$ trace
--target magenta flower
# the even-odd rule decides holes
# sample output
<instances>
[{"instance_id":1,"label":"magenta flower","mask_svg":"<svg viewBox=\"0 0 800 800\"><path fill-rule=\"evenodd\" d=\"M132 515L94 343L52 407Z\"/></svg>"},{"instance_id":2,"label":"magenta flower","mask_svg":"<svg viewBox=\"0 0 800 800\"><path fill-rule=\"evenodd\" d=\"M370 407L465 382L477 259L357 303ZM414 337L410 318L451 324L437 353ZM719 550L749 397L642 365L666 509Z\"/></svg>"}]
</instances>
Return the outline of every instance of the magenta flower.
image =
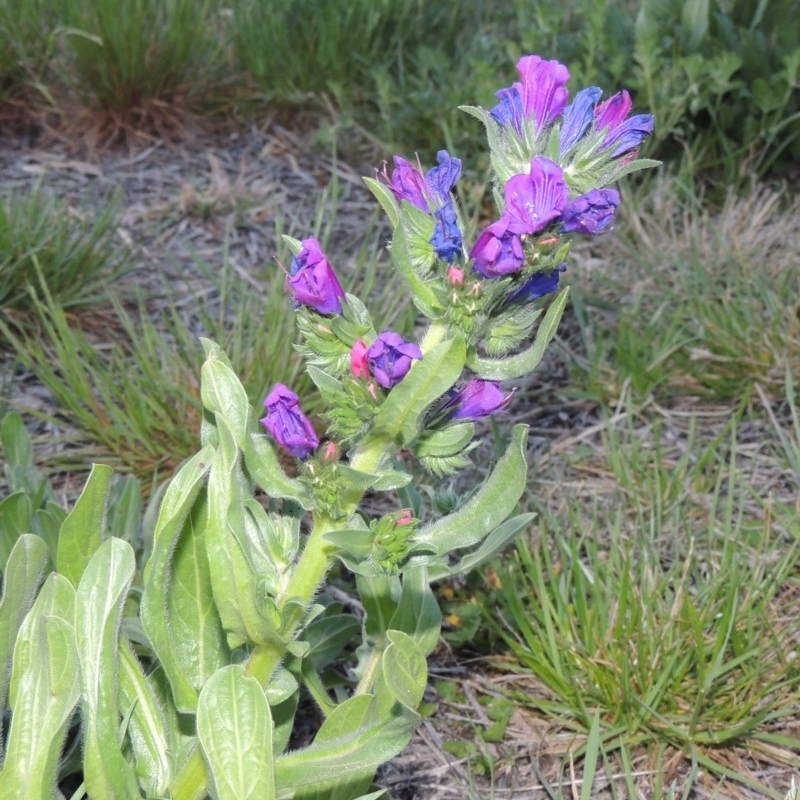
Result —
<instances>
[{"instance_id":1,"label":"magenta flower","mask_svg":"<svg viewBox=\"0 0 800 800\"><path fill-rule=\"evenodd\" d=\"M375 341L369 348L367 358L370 371L378 383L385 388L391 388L401 381L409 371L413 360L422 359L420 348L415 343L405 341L398 333L391 331L387 331L380 334Z\"/></svg>"},{"instance_id":2,"label":"magenta flower","mask_svg":"<svg viewBox=\"0 0 800 800\"><path fill-rule=\"evenodd\" d=\"M509 217L504 216L485 228L476 241L470 253L470 258L474 260L473 269L484 277L491 278L516 273L524 267L524 252L520 236L507 232L510 221Z\"/></svg>"},{"instance_id":3,"label":"magenta flower","mask_svg":"<svg viewBox=\"0 0 800 800\"><path fill-rule=\"evenodd\" d=\"M588 129L594 117L595 107L603 91L598 87L588 87L578 92L570 105L565 108L562 115L563 119L560 134L560 157L562 157L581 139Z\"/></svg>"},{"instance_id":4,"label":"magenta flower","mask_svg":"<svg viewBox=\"0 0 800 800\"><path fill-rule=\"evenodd\" d=\"M561 167L553 161L543 157L535 157L531 162L530 173L515 175L506 182L504 189L506 204L504 216L508 218L507 232L515 234L533 234L542 230L560 215L567 202L569 193Z\"/></svg>"},{"instance_id":5,"label":"magenta flower","mask_svg":"<svg viewBox=\"0 0 800 800\"><path fill-rule=\"evenodd\" d=\"M620 195L615 189L609 188L594 189L584 195L577 197L568 204L561 215L563 233L580 233L588 235L596 235L606 229L612 222L620 202Z\"/></svg>"},{"instance_id":6,"label":"magenta flower","mask_svg":"<svg viewBox=\"0 0 800 800\"><path fill-rule=\"evenodd\" d=\"M304 459L319 446L319 440L309 420L299 407L299 397L286 386L278 383L263 402L268 414L260 421L279 444L294 456Z\"/></svg>"},{"instance_id":7,"label":"magenta flower","mask_svg":"<svg viewBox=\"0 0 800 800\"><path fill-rule=\"evenodd\" d=\"M560 274L566 270L566 264L562 263L551 271L534 273L517 289L506 298L505 304L516 302L532 302L555 291L559 285Z\"/></svg>"},{"instance_id":8,"label":"magenta flower","mask_svg":"<svg viewBox=\"0 0 800 800\"><path fill-rule=\"evenodd\" d=\"M651 134L654 128L654 121L652 115L645 114L628 117L632 107L632 101L628 92L623 90L614 95L595 108L595 128L599 131L606 130L606 135L599 150L614 149L611 156L615 158L638 148L647 136Z\"/></svg>"},{"instance_id":9,"label":"magenta flower","mask_svg":"<svg viewBox=\"0 0 800 800\"><path fill-rule=\"evenodd\" d=\"M504 395L498 382L476 378L470 381L452 396L445 405L444 409L454 409L450 419L476 420L503 409L510 403L513 393Z\"/></svg>"},{"instance_id":10,"label":"magenta flower","mask_svg":"<svg viewBox=\"0 0 800 800\"><path fill-rule=\"evenodd\" d=\"M293 258L290 273L286 280L287 288L298 303L311 307L320 314L342 313L341 300L345 294L335 274L318 241L313 237L303 240L301 252Z\"/></svg>"},{"instance_id":11,"label":"magenta flower","mask_svg":"<svg viewBox=\"0 0 800 800\"><path fill-rule=\"evenodd\" d=\"M390 189L398 200L405 200L424 211L432 213L440 209L449 199L450 194L461 173L461 160L450 156L446 150L442 150L437 153L438 166L431 168L424 177L421 170L413 166L405 159L399 156L393 158L395 167L390 178L384 171L384 176Z\"/></svg>"},{"instance_id":12,"label":"magenta flower","mask_svg":"<svg viewBox=\"0 0 800 800\"><path fill-rule=\"evenodd\" d=\"M496 93L501 102L491 110L490 114L503 126L511 125L517 132L521 134L522 120L532 120L537 133L550 124L563 111L568 95L566 84L569 78L568 69L557 61L546 61L535 55L521 57L516 66L522 80Z\"/></svg>"}]
</instances>

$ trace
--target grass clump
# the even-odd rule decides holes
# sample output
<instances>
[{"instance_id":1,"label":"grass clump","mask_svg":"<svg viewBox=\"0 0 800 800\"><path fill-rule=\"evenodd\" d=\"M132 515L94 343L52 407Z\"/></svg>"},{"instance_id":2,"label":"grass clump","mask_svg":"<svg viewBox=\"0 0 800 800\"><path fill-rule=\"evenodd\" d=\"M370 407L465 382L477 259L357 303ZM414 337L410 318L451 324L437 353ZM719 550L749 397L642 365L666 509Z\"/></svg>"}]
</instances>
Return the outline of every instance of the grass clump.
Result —
<instances>
[{"instance_id":1,"label":"grass clump","mask_svg":"<svg viewBox=\"0 0 800 800\"><path fill-rule=\"evenodd\" d=\"M55 32L57 25L52 0L0 0L0 101L9 100L19 95L25 86L35 85L41 88L41 82L54 55L56 42Z\"/></svg>"},{"instance_id":2,"label":"grass clump","mask_svg":"<svg viewBox=\"0 0 800 800\"><path fill-rule=\"evenodd\" d=\"M69 82L88 107L103 112L99 136L109 139L150 130L163 135L182 130L187 106L203 96L221 64L222 50L211 32L211 15L214 8L210 0L173 0L167 3L156 0L80 0L69 4L64 20L69 27L67 39L71 53Z\"/></svg>"},{"instance_id":3,"label":"grass clump","mask_svg":"<svg viewBox=\"0 0 800 800\"><path fill-rule=\"evenodd\" d=\"M29 192L11 195L0 202L0 272L3 278L0 288L0 308L7 314L29 315L36 308L31 299L44 288L53 300L64 308L91 305L107 298L109 289L130 267L130 254L128 249L117 242L118 200L113 197L95 217L75 208L66 200L59 199L38 186Z\"/></svg>"},{"instance_id":4,"label":"grass clump","mask_svg":"<svg viewBox=\"0 0 800 800\"><path fill-rule=\"evenodd\" d=\"M763 188L742 199L730 193L720 211L709 209L695 196L682 205L673 183L667 182L639 198L605 253L607 266L581 275L575 286L575 313L582 336L573 350L576 382L601 402L616 402L626 382L639 400L651 394L662 401L684 394L719 402L737 402L757 384L772 397L783 397L786 380L800 381L800 319L797 300L800 282L795 262L800 233L797 202Z\"/></svg>"},{"instance_id":5,"label":"grass clump","mask_svg":"<svg viewBox=\"0 0 800 800\"><path fill-rule=\"evenodd\" d=\"M546 714L568 729L585 735L599 716L605 752L675 752L721 781L725 777L763 790L756 780L728 768L734 747L787 766L795 765L800 739L790 725L800 700L800 663L797 658L797 578L800 561L800 528L791 510L766 509L768 501L756 497L739 465L735 438L726 457L719 441L699 448L690 439L679 458L656 443L646 449L628 437L606 442L607 464L617 488L603 499L572 499L562 514L543 513L539 542L520 547L515 557L497 569L502 588L484 604L486 622L510 650L504 669L536 676L538 690L514 693L514 700Z\"/></svg>"}]
</instances>

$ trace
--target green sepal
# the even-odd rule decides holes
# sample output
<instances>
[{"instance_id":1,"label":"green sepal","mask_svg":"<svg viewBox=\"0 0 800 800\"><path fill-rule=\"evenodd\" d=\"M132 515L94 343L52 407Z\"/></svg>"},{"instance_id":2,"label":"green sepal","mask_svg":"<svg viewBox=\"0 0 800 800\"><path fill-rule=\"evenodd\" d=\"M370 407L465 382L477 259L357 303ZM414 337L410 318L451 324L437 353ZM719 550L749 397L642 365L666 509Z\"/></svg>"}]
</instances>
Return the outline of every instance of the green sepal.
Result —
<instances>
[{"instance_id":1,"label":"green sepal","mask_svg":"<svg viewBox=\"0 0 800 800\"><path fill-rule=\"evenodd\" d=\"M527 425L516 425L513 429L511 439L507 449L483 484L466 502L459 510L443 517L431 525L417 530L412 539L412 546L418 544L430 549L434 556L447 556L458 550L474 547L492 530L505 520L512 511L525 490L527 467L525 455L528 429ZM434 559L424 556L417 563L428 563Z\"/></svg>"},{"instance_id":2,"label":"green sepal","mask_svg":"<svg viewBox=\"0 0 800 800\"><path fill-rule=\"evenodd\" d=\"M283 241L287 246L291 253L295 256L299 255L303 247L302 242L299 240L284 233L281 237Z\"/></svg>"},{"instance_id":3,"label":"green sepal","mask_svg":"<svg viewBox=\"0 0 800 800\"><path fill-rule=\"evenodd\" d=\"M89 477L82 492L71 511L62 524L59 534L56 561L56 569L76 587L92 556L100 546L104 535L105 521L108 492L113 471L110 467L100 464L93 464Z\"/></svg>"},{"instance_id":4,"label":"green sepal","mask_svg":"<svg viewBox=\"0 0 800 800\"><path fill-rule=\"evenodd\" d=\"M424 354L422 359L414 362L405 378L391 390L379 410L374 423L376 432L385 434L402 445L408 445L417 437L421 428L421 420L427 408L453 386L462 373L466 357L466 348L464 340L458 333L451 338L443 341Z\"/></svg>"},{"instance_id":5,"label":"green sepal","mask_svg":"<svg viewBox=\"0 0 800 800\"><path fill-rule=\"evenodd\" d=\"M421 456L419 460L426 471L438 477L444 477L455 473L469 466L472 463L466 454L479 445L477 442L473 442L464 449L461 453L451 456L440 457L432 456Z\"/></svg>"},{"instance_id":6,"label":"green sepal","mask_svg":"<svg viewBox=\"0 0 800 800\"><path fill-rule=\"evenodd\" d=\"M500 359L481 358L472 350L467 359L467 366L481 378L493 380L504 380L522 377L533 371L541 361L548 345L555 335L569 295L569 288L565 287L552 303L537 329L535 340L530 347L513 356Z\"/></svg>"},{"instance_id":7,"label":"green sepal","mask_svg":"<svg viewBox=\"0 0 800 800\"><path fill-rule=\"evenodd\" d=\"M364 176L363 180L388 216L393 229L399 224L400 214L399 204L393 192L386 184L374 179Z\"/></svg>"},{"instance_id":8,"label":"green sepal","mask_svg":"<svg viewBox=\"0 0 800 800\"><path fill-rule=\"evenodd\" d=\"M357 339L374 339L376 335L371 316L367 308L356 295L346 294L346 301L342 305L342 313L332 317L327 321L333 333L346 347L348 353Z\"/></svg>"}]
</instances>

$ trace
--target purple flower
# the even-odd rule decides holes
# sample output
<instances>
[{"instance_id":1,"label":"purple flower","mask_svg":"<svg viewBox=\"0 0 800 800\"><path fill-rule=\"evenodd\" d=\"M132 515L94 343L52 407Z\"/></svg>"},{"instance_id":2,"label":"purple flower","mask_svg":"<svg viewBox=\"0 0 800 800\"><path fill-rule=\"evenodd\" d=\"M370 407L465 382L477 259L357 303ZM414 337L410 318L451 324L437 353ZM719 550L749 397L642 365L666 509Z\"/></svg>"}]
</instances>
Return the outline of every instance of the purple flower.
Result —
<instances>
[{"instance_id":1,"label":"purple flower","mask_svg":"<svg viewBox=\"0 0 800 800\"><path fill-rule=\"evenodd\" d=\"M444 149L437 153L438 166L431 168L424 177L419 169L414 167L405 159L399 156L394 156L394 169L390 178L384 173L388 185L398 200L405 200L424 211L431 212L438 210L449 200L449 195L461 173L461 160L453 157Z\"/></svg>"},{"instance_id":2,"label":"purple flower","mask_svg":"<svg viewBox=\"0 0 800 800\"><path fill-rule=\"evenodd\" d=\"M516 132L521 134L523 117L522 99L518 88L519 84L499 90L496 95L501 101L490 110L490 114L501 126L506 127L511 126Z\"/></svg>"},{"instance_id":3,"label":"purple flower","mask_svg":"<svg viewBox=\"0 0 800 800\"><path fill-rule=\"evenodd\" d=\"M485 228L476 241L470 253L470 258L474 260L473 269L484 277L490 278L511 274L520 271L524 264L524 253L522 243L518 235L508 232L509 218L504 216Z\"/></svg>"},{"instance_id":4,"label":"purple flower","mask_svg":"<svg viewBox=\"0 0 800 800\"><path fill-rule=\"evenodd\" d=\"M580 233L590 235L596 235L606 229L612 222L620 202L620 196L616 190L609 188L594 189L587 193L572 200L563 211L561 218L563 225L562 232L567 233Z\"/></svg>"},{"instance_id":5,"label":"purple flower","mask_svg":"<svg viewBox=\"0 0 800 800\"><path fill-rule=\"evenodd\" d=\"M408 372L411 366L412 360L421 359L422 355L420 349L415 343L405 341L398 333L391 331L387 331L380 334L368 350L367 358L370 371L380 385L386 388L391 388L401 381Z\"/></svg>"},{"instance_id":6,"label":"purple flower","mask_svg":"<svg viewBox=\"0 0 800 800\"><path fill-rule=\"evenodd\" d=\"M453 261L456 256L460 255L462 248L462 235L458 227L456 213L452 200L448 200L438 211L434 212L436 223L430 243L434 248L438 257L449 263Z\"/></svg>"},{"instance_id":7,"label":"purple flower","mask_svg":"<svg viewBox=\"0 0 800 800\"><path fill-rule=\"evenodd\" d=\"M504 215L509 221L507 231L514 234L533 234L542 230L552 221L558 217L567 203L569 192L561 167L553 161L543 157L536 157L531 162L530 173L515 175L506 182L504 189L506 204Z\"/></svg>"},{"instance_id":8,"label":"purple flower","mask_svg":"<svg viewBox=\"0 0 800 800\"><path fill-rule=\"evenodd\" d=\"M476 378L470 381L452 396L445 405L444 409L454 409L450 419L455 420L473 420L490 415L496 411L504 409L510 402L513 394L504 395L498 382Z\"/></svg>"},{"instance_id":9,"label":"purple flower","mask_svg":"<svg viewBox=\"0 0 800 800\"><path fill-rule=\"evenodd\" d=\"M566 263L560 265L548 272L538 272L534 274L529 278L516 290L507 297L504 304L507 304L518 301L523 302L531 302L555 291L559 285L560 274L566 270Z\"/></svg>"},{"instance_id":10,"label":"purple flower","mask_svg":"<svg viewBox=\"0 0 800 800\"><path fill-rule=\"evenodd\" d=\"M300 408L298 396L286 386L278 383L264 402L268 415L260 420L277 442L294 456L304 459L319 446L319 440L310 422Z\"/></svg>"},{"instance_id":11,"label":"purple flower","mask_svg":"<svg viewBox=\"0 0 800 800\"><path fill-rule=\"evenodd\" d=\"M606 135L600 150L613 148L612 157L617 157L637 148L653 130L654 122L652 115L644 114L627 118L632 108L632 101L628 92L623 90L614 95L595 108L595 128L599 131L606 130Z\"/></svg>"},{"instance_id":12,"label":"purple flower","mask_svg":"<svg viewBox=\"0 0 800 800\"><path fill-rule=\"evenodd\" d=\"M324 254L318 241L312 237L303 240L301 252L292 259L290 274L286 282L288 290L298 303L309 306L321 314L341 313L342 309L340 300L346 296L328 260Z\"/></svg>"},{"instance_id":13,"label":"purple flower","mask_svg":"<svg viewBox=\"0 0 800 800\"><path fill-rule=\"evenodd\" d=\"M594 109L602 93L600 87L588 87L578 92L575 96L572 103L564 109L562 125L560 133L560 154L561 158L575 145L586 132L590 125L594 116Z\"/></svg>"},{"instance_id":14,"label":"purple flower","mask_svg":"<svg viewBox=\"0 0 800 800\"><path fill-rule=\"evenodd\" d=\"M516 64L521 80L510 87L500 90L496 96L500 98L500 103L489 112L502 126L512 125L517 132L521 134L522 120L533 119L536 134L551 123L563 111L568 95L565 86L569 78L569 73L566 67L557 61L546 61L536 55L529 55L521 58Z\"/></svg>"}]
</instances>

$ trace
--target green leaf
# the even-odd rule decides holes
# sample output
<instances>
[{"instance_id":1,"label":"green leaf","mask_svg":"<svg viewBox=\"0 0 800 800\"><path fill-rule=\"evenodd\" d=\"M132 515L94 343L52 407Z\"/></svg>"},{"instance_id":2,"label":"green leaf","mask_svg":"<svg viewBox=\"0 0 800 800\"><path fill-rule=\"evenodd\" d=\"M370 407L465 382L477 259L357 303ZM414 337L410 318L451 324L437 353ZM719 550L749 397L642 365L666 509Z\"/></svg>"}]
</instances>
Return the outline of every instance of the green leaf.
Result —
<instances>
[{"instance_id":1,"label":"green leaf","mask_svg":"<svg viewBox=\"0 0 800 800\"><path fill-rule=\"evenodd\" d=\"M390 631L399 631L411 637L424 655L430 654L439 642L442 615L437 601L430 587L430 583L426 568L422 566L413 566L404 570L402 577L402 590L397 608L389 623Z\"/></svg>"},{"instance_id":2,"label":"green leaf","mask_svg":"<svg viewBox=\"0 0 800 800\"><path fill-rule=\"evenodd\" d=\"M366 638L375 641L379 641L388 629L390 621L396 611L401 591L400 579L396 576L380 575L366 575L358 574L356 578L358 593L366 613L364 624Z\"/></svg>"},{"instance_id":3,"label":"green leaf","mask_svg":"<svg viewBox=\"0 0 800 800\"><path fill-rule=\"evenodd\" d=\"M430 549L435 556L447 555L456 550L474 546L511 513L525 490L527 468L526 455L527 425L517 425L513 428L511 441L506 451L482 486L460 509L417 531L413 538L412 548L418 544Z\"/></svg>"},{"instance_id":4,"label":"green leaf","mask_svg":"<svg viewBox=\"0 0 800 800\"><path fill-rule=\"evenodd\" d=\"M456 333L452 338L441 342L424 355L422 359L414 362L405 378L392 389L380 408L375 420L375 431L386 434L403 445L407 445L416 438L420 429L420 420L428 406L444 394L456 381L462 373L466 356L465 341Z\"/></svg>"},{"instance_id":5,"label":"green leaf","mask_svg":"<svg viewBox=\"0 0 800 800\"><path fill-rule=\"evenodd\" d=\"M245 438L243 453L246 471L252 480L272 498L286 498L294 501L307 511L313 507L313 502L308 491L304 485L298 481L287 476L281 467L274 448L266 435L252 431Z\"/></svg>"},{"instance_id":6,"label":"green leaf","mask_svg":"<svg viewBox=\"0 0 800 800\"><path fill-rule=\"evenodd\" d=\"M242 665L230 665L218 671L206 684L200 694L197 717L198 734L211 781L215 800L276 800L276 790L272 748L272 722L266 697L257 680L245 674Z\"/></svg>"},{"instance_id":7,"label":"green leaf","mask_svg":"<svg viewBox=\"0 0 800 800\"><path fill-rule=\"evenodd\" d=\"M129 717L126 732L131 743L137 775L147 797L166 797L171 778L170 746L163 709L148 681L138 660L127 642L122 642L120 647L119 676L120 708L124 716Z\"/></svg>"},{"instance_id":8,"label":"green leaf","mask_svg":"<svg viewBox=\"0 0 800 800\"><path fill-rule=\"evenodd\" d=\"M111 538L103 542L87 565L77 589L76 618L76 641L81 670L83 736L84 755L83 770L87 794L94 800L139 797L136 777L132 767L122 753L118 739L120 710L117 699L118 675L118 634L124 606L135 569L135 558L131 546L122 540Z\"/></svg>"},{"instance_id":9,"label":"green leaf","mask_svg":"<svg viewBox=\"0 0 800 800\"><path fill-rule=\"evenodd\" d=\"M381 667L383 678L398 702L414 713L423 699L427 678L427 663L424 654L412 637L401 631L389 630L387 634L390 644L383 653Z\"/></svg>"},{"instance_id":10,"label":"green leaf","mask_svg":"<svg viewBox=\"0 0 800 800\"><path fill-rule=\"evenodd\" d=\"M244 442L248 432L248 421L250 414L250 405L244 388L236 375L231 368L219 359L217 352L212 352L203 365L201 371L201 399L206 410L225 419L237 445L244 450Z\"/></svg>"},{"instance_id":11,"label":"green leaf","mask_svg":"<svg viewBox=\"0 0 800 800\"><path fill-rule=\"evenodd\" d=\"M386 184L372 178L364 177L363 180L372 193L376 198L389 218L393 229L397 227L400 218L399 205L396 198L391 190Z\"/></svg>"},{"instance_id":12,"label":"green leaf","mask_svg":"<svg viewBox=\"0 0 800 800\"><path fill-rule=\"evenodd\" d=\"M560 292L549 308L537 331L533 345L527 349L511 357L495 359L482 358L472 353L467 360L467 366L482 378L493 380L502 380L518 378L528 374L534 370L541 361L547 346L555 334L569 295L569 287Z\"/></svg>"},{"instance_id":13,"label":"green leaf","mask_svg":"<svg viewBox=\"0 0 800 800\"><path fill-rule=\"evenodd\" d=\"M55 795L60 753L74 707L80 696L80 671L75 644L75 591L67 578L52 572L20 628L15 649L11 682L10 699L13 713L4 768L0 776L0 796L22 800L49 800Z\"/></svg>"},{"instance_id":14,"label":"green leaf","mask_svg":"<svg viewBox=\"0 0 800 800\"><path fill-rule=\"evenodd\" d=\"M142 623L169 681L176 707L183 713L192 713L196 708L198 693L204 679L212 671L216 662L213 654L219 643L212 619L206 561L199 559L203 548L202 541L188 541L178 547L185 530L188 540L204 533L187 521L203 487L214 451L208 445L185 464L171 482L164 497L155 527L153 551L145 569L141 613ZM190 627L181 629L181 621L194 620ZM223 648L215 657L222 660L227 655Z\"/></svg>"},{"instance_id":15,"label":"green leaf","mask_svg":"<svg viewBox=\"0 0 800 800\"><path fill-rule=\"evenodd\" d=\"M32 524L33 512L30 498L25 492L19 491L9 495L0 502L0 571L5 571L5 567L11 552L20 535L32 532Z\"/></svg>"},{"instance_id":16,"label":"green leaf","mask_svg":"<svg viewBox=\"0 0 800 800\"><path fill-rule=\"evenodd\" d=\"M418 258L415 254L415 247L409 240L410 233L405 225L398 225L395 230L391 246L392 263L408 284L415 305L430 319L436 319L441 316L444 306L440 294L436 292L431 284L420 277L414 265Z\"/></svg>"},{"instance_id":17,"label":"green leaf","mask_svg":"<svg viewBox=\"0 0 800 800\"><path fill-rule=\"evenodd\" d=\"M93 464L88 480L81 494L60 528L56 561L57 571L66 577L76 587L88 563L101 544L104 533L106 510L109 485L114 471L106 465Z\"/></svg>"},{"instance_id":18,"label":"green leaf","mask_svg":"<svg viewBox=\"0 0 800 800\"><path fill-rule=\"evenodd\" d=\"M331 781L340 781L343 777L358 772L375 769L395 756L406 747L419 721L418 715L409 713L401 707L397 715L382 718L372 724L361 727L352 733L309 746L276 759L276 785L278 789L296 789L295 800L307 797L302 787L311 787Z\"/></svg>"},{"instance_id":19,"label":"green leaf","mask_svg":"<svg viewBox=\"0 0 800 800\"><path fill-rule=\"evenodd\" d=\"M304 637L310 647L307 657L315 670L320 671L340 655L345 646L353 642L361 626L359 620L350 615L342 614L324 615L314 621L304 629Z\"/></svg>"},{"instance_id":20,"label":"green leaf","mask_svg":"<svg viewBox=\"0 0 800 800\"><path fill-rule=\"evenodd\" d=\"M0 731L2 724L2 713L5 708L11 662L12 650L23 620L34 602L50 563L47 546L40 538L32 534L24 534L17 539L9 557L3 583L3 593L0 602Z\"/></svg>"},{"instance_id":21,"label":"green leaf","mask_svg":"<svg viewBox=\"0 0 800 800\"><path fill-rule=\"evenodd\" d=\"M255 570L245 527L245 498L251 492L239 464L239 454L232 435L224 419L217 415L216 423L219 434L219 447L213 459L208 482L208 518L205 527L205 544L209 565L214 601L227 636L229 647L234 648L246 642L261 643L281 641L278 632L280 620L270 616L268 606L257 600L264 594L257 589L260 579Z\"/></svg>"},{"instance_id":22,"label":"green leaf","mask_svg":"<svg viewBox=\"0 0 800 800\"><path fill-rule=\"evenodd\" d=\"M453 564L448 560L440 560L433 563L429 566L429 580L434 581L460 574L465 574L479 567L492 559L516 539L520 532L537 515L533 513L524 513L507 520L490 532L478 548L469 552ZM419 558L420 563L425 563L425 556Z\"/></svg>"},{"instance_id":23,"label":"green leaf","mask_svg":"<svg viewBox=\"0 0 800 800\"><path fill-rule=\"evenodd\" d=\"M472 440L475 428L473 422L456 422L436 431L426 432L420 436L414 447L414 452L419 458L428 457L447 457L459 454Z\"/></svg>"},{"instance_id":24,"label":"green leaf","mask_svg":"<svg viewBox=\"0 0 800 800\"><path fill-rule=\"evenodd\" d=\"M11 492L22 491L30 497L34 510L40 502L51 502L56 499L53 491L42 474L34 465L31 440L21 415L16 412L10 412L4 416L0 425L0 445L2 450L4 463L3 469Z\"/></svg>"}]
</instances>

